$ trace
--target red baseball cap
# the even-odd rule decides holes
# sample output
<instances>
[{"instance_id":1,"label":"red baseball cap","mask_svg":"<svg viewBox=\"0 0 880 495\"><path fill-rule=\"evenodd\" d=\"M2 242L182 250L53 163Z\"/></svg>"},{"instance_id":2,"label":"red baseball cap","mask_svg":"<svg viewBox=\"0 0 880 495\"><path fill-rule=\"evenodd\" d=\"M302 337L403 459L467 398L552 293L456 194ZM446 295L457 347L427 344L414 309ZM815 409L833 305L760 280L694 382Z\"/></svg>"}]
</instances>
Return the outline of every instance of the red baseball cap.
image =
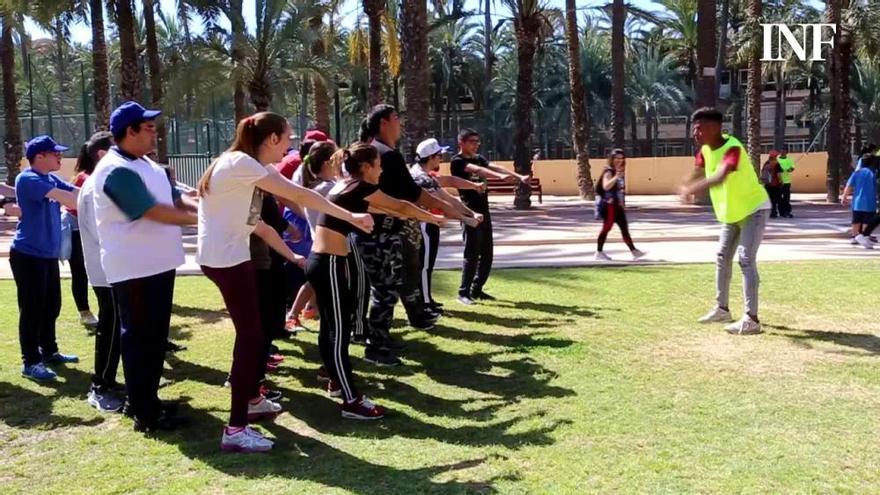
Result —
<instances>
[{"instance_id":1,"label":"red baseball cap","mask_svg":"<svg viewBox=\"0 0 880 495\"><path fill-rule=\"evenodd\" d=\"M276 166L276 170L283 176L289 180L292 180L293 174L302 162L299 152L295 151L286 155Z\"/></svg>"},{"instance_id":2,"label":"red baseball cap","mask_svg":"<svg viewBox=\"0 0 880 495\"><path fill-rule=\"evenodd\" d=\"M306 132L304 137L304 141L312 140L317 142L326 141L330 141L329 136L321 130L317 129L313 129Z\"/></svg>"}]
</instances>

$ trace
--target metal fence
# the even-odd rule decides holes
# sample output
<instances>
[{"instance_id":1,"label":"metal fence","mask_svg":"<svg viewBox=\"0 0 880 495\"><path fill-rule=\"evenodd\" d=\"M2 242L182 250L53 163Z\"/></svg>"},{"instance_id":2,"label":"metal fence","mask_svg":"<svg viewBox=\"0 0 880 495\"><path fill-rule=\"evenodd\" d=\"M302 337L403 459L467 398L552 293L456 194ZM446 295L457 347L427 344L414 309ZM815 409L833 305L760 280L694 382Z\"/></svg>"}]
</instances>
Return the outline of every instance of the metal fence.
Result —
<instances>
[{"instance_id":1,"label":"metal fence","mask_svg":"<svg viewBox=\"0 0 880 495\"><path fill-rule=\"evenodd\" d=\"M195 187L203 173L209 166L213 158L210 153L198 153L196 154L184 154L168 155L169 166L174 169L177 181L185 184L191 187Z\"/></svg>"}]
</instances>

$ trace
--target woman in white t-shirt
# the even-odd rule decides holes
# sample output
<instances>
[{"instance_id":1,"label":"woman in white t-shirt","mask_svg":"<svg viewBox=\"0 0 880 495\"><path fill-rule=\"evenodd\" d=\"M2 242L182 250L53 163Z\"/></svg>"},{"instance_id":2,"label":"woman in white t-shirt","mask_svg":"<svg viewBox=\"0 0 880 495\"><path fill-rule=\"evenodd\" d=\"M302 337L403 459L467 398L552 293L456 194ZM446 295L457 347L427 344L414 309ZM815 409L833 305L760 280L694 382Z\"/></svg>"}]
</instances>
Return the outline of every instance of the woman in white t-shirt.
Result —
<instances>
[{"instance_id":1,"label":"woman in white t-shirt","mask_svg":"<svg viewBox=\"0 0 880 495\"><path fill-rule=\"evenodd\" d=\"M276 231L260 220L263 191L340 219L368 232L372 229L372 218L366 214L353 214L332 204L314 192L296 185L284 178L270 165L281 160L289 146L290 127L282 116L268 112L262 112L239 121L233 145L212 163L199 181L198 246L196 259L206 276L218 286L235 327L236 335L230 379L232 394L230 422L223 432L221 448L228 451L263 452L272 449L273 443L248 426L248 422L264 416L275 416L281 407L259 395L258 370L265 337L261 323L255 274L249 249L250 234L258 235L274 250L292 262L303 263L302 258L293 254Z\"/></svg>"}]
</instances>

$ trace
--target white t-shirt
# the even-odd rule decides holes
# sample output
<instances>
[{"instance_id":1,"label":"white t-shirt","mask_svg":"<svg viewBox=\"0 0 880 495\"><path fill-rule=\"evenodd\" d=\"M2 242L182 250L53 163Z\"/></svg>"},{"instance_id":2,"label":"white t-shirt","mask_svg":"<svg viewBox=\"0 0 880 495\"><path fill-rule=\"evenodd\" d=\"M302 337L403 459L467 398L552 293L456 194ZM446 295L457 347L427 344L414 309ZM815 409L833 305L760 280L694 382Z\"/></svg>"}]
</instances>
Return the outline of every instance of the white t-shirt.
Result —
<instances>
[{"instance_id":1,"label":"white t-shirt","mask_svg":"<svg viewBox=\"0 0 880 495\"><path fill-rule=\"evenodd\" d=\"M304 173L303 171L306 165L302 163L294 172L292 175L291 181L299 186L303 186L304 182Z\"/></svg>"},{"instance_id":2,"label":"white t-shirt","mask_svg":"<svg viewBox=\"0 0 880 495\"><path fill-rule=\"evenodd\" d=\"M94 203L94 191L95 179L90 176L82 185L78 196L77 207L84 262L89 282L94 287L110 287L101 264L101 256Z\"/></svg>"},{"instance_id":3,"label":"white t-shirt","mask_svg":"<svg viewBox=\"0 0 880 495\"><path fill-rule=\"evenodd\" d=\"M316 230L318 217L321 213L319 211L307 208L304 208L307 218L313 239L316 239ZM316 192L325 197L327 196L336 183L335 181L321 181L312 188Z\"/></svg>"},{"instance_id":4,"label":"white t-shirt","mask_svg":"<svg viewBox=\"0 0 880 495\"><path fill-rule=\"evenodd\" d=\"M231 152L222 154L216 161L210 179L209 192L200 199L198 211L198 243L196 260L198 264L215 268L231 267L250 260L249 239L255 228L260 217L263 195L262 191L255 186L256 182L269 174L269 169L244 152Z\"/></svg>"},{"instance_id":5,"label":"white t-shirt","mask_svg":"<svg viewBox=\"0 0 880 495\"><path fill-rule=\"evenodd\" d=\"M153 221L142 216L132 219L122 208L126 198L114 197L107 186L108 178L116 172L125 172L131 179L136 173L136 182L131 184L131 196L140 195L145 191L156 204L174 205L173 192L165 170L148 158L128 156L114 147L99 162L90 178L94 180L93 199L94 212L101 253L101 265L110 284L157 275L177 268L185 262L181 227ZM126 194L123 190L115 194Z\"/></svg>"}]
</instances>

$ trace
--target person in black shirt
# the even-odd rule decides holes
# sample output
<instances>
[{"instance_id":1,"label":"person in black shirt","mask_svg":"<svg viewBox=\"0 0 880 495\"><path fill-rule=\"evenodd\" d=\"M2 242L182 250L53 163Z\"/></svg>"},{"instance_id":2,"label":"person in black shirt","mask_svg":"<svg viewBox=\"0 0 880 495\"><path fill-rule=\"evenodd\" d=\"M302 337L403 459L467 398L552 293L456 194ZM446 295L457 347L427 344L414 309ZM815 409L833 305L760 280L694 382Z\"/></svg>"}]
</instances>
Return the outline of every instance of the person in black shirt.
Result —
<instances>
[{"instance_id":1,"label":"person in black shirt","mask_svg":"<svg viewBox=\"0 0 880 495\"><path fill-rule=\"evenodd\" d=\"M439 315L425 306L420 287L421 263L419 255L421 243L421 234L418 222L413 220L403 221L392 216L376 215L376 229L369 235L357 233L357 241L372 287L372 303L369 318L371 336L367 340L368 347L384 351L384 356L389 362L376 364L391 364L396 360L390 352L403 348L402 344L391 337L389 332L393 316L393 310L399 297L404 304L410 325L415 329L427 330L432 329ZM461 209L423 189L414 182L402 154L394 148L401 137L400 120L394 107L385 104L375 106L362 124L361 136L372 140L372 144L380 154L382 171L379 181L379 189L389 196L414 203L424 208L441 210L447 218L454 218L474 226L478 224L477 220Z\"/></svg>"},{"instance_id":2,"label":"person in black shirt","mask_svg":"<svg viewBox=\"0 0 880 495\"><path fill-rule=\"evenodd\" d=\"M366 297L366 293L358 296L357 289L365 277L350 246L348 235L354 231L354 226L322 213L318 218L313 247L306 270L307 278L314 288L321 316L319 340L320 353L331 380L328 384L328 393L333 397L343 397L342 417L353 419L378 419L384 415L384 409L371 402L366 396L359 394L353 383L351 367L348 350L351 334L356 324L356 305L359 297ZM341 151L344 165L350 176L348 180L337 183L327 196L329 201L354 213L380 212L437 224L441 223L444 218L420 209L410 202L398 200L382 192L378 184L382 171L377 150L368 144L357 144L350 149Z\"/></svg>"},{"instance_id":3,"label":"person in black shirt","mask_svg":"<svg viewBox=\"0 0 880 495\"><path fill-rule=\"evenodd\" d=\"M478 190L458 189L463 203L475 212L483 215L483 221L477 226L465 225L463 235L465 246L461 284L458 293L458 301L466 305L472 305L475 299L492 300L494 298L482 290L489 276L493 260L493 242L492 225L489 207L488 194L486 190ZM459 134L459 153L452 158L450 166L451 175L475 182L490 178L523 183L528 181L528 176L520 175L490 163L482 156L478 154L480 143L480 134L471 129L462 129Z\"/></svg>"}]
</instances>

